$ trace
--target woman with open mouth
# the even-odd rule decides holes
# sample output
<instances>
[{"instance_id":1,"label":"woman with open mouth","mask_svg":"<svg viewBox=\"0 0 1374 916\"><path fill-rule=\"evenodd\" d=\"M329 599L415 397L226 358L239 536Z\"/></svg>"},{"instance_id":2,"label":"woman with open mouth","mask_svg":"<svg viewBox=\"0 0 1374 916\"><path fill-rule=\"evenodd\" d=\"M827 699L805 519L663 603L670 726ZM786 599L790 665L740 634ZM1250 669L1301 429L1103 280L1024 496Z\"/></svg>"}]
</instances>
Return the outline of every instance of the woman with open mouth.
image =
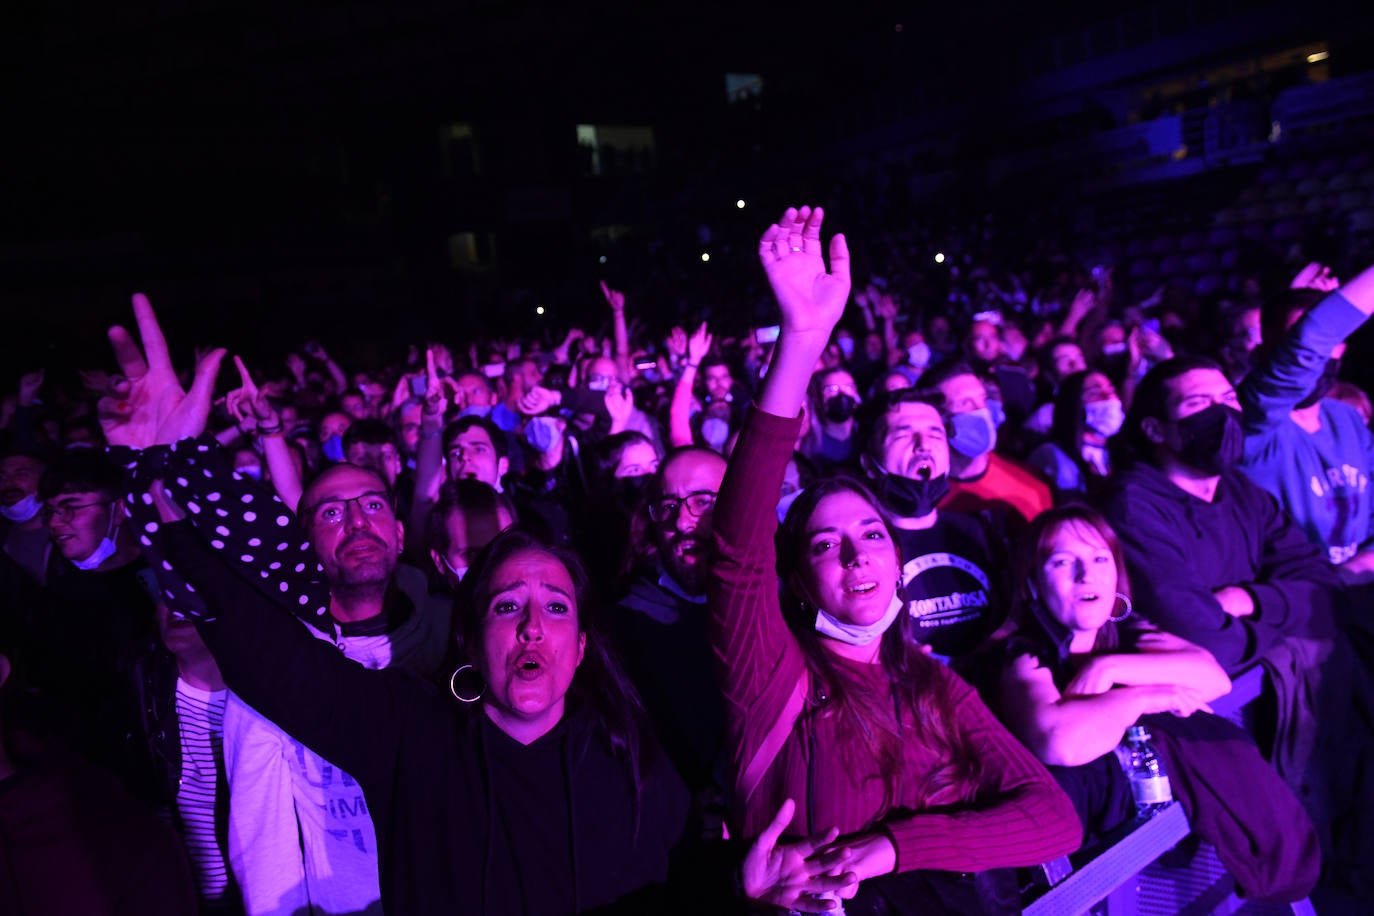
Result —
<instances>
[{"instance_id":1,"label":"woman with open mouth","mask_svg":"<svg viewBox=\"0 0 1374 916\"><path fill-rule=\"evenodd\" d=\"M1137 807L1116 752L1126 730L1137 723L1146 725L1166 766L1173 792L1197 833L1212 843L1246 898L1288 903L1305 897L1317 879L1321 859L1316 833L1298 800L1243 730L1212 714L1208 704L1231 691L1231 679L1209 651L1134 618L1124 556L1115 532L1098 512L1082 504L1068 504L1040 514L1023 539L1015 610L999 651L989 652L986 686L1004 723L1047 765L1072 798L1091 842L1136 815Z\"/></svg>"},{"instance_id":2,"label":"woman with open mouth","mask_svg":"<svg viewBox=\"0 0 1374 916\"><path fill-rule=\"evenodd\" d=\"M844 907L845 913L1015 912L1016 892L995 880L968 879L953 875L1037 864L1076 850L1081 832L1071 804L1042 765L997 722L968 685L908 641L898 586L902 565L891 523L863 483L840 476L812 485L790 506L775 544L776 504L812 372L845 308L850 286L848 250L842 235L831 239L827 273L820 237L822 210L790 209L762 237L759 254L782 312L780 336L759 396L748 414L716 505L716 556L710 587L713 639L727 700L728 736L735 766L732 832L754 835L781 810L784 818L795 808L788 834L812 844L822 834L815 872L851 879L836 891L815 893L802 909L821 911ZM744 882L753 898L778 903L777 888Z\"/></svg>"},{"instance_id":3,"label":"woman with open mouth","mask_svg":"<svg viewBox=\"0 0 1374 916\"><path fill-rule=\"evenodd\" d=\"M200 607L186 605L231 690L293 737L341 768L359 783L376 829L382 906L386 913L552 914L672 912L685 895L669 892L670 863L692 836L687 788L645 728L641 703L595 623L588 580L575 556L512 530L497 537L468 570L457 603L461 663L442 687L399 668L369 669L351 662L329 643L313 638L294 617L304 605L283 581L280 591L255 587L188 522L187 508L174 503L161 481L172 446L191 453L212 447L198 440L208 411L214 370L223 351L206 358L189 394L179 386L152 308L136 296L135 307L148 360L123 331L116 349L133 386L127 408L106 422L110 442L129 449L132 489L126 501L138 507L146 544L165 555L164 569L185 579L176 588L204 598ZM711 901L711 888L698 879L692 886L694 902ZM372 547L361 539L346 549L367 552ZM718 892L731 891L723 869Z\"/></svg>"}]
</instances>

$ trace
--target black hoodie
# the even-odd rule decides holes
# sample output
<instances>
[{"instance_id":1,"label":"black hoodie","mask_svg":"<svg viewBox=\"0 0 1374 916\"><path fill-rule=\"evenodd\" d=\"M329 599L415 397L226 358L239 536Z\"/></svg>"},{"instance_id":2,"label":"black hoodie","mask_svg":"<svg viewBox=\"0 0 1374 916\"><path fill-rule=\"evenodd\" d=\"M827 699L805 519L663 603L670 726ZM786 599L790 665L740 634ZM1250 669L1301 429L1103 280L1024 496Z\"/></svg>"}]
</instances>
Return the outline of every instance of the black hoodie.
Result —
<instances>
[{"instance_id":1,"label":"black hoodie","mask_svg":"<svg viewBox=\"0 0 1374 916\"><path fill-rule=\"evenodd\" d=\"M1281 510L1274 498L1236 470L1222 475L1211 503L1185 492L1159 470L1139 462L1135 466L1112 477L1103 499L1103 511L1123 545L1137 612L1160 627L1209 650L1231 675L1250 666L1288 635L1332 636L1331 598L1335 583L1326 561ZM1254 615L1237 618L1225 613L1212 593L1225 586L1243 586L1254 599Z\"/></svg>"},{"instance_id":2,"label":"black hoodie","mask_svg":"<svg viewBox=\"0 0 1374 916\"><path fill-rule=\"evenodd\" d=\"M641 790L636 792L623 761L614 754L588 709L569 707L565 726L531 748L491 747L493 734L484 714L397 667L371 671L348 661L331 645L310 636L283 606L274 604L204 544L187 522L164 525L155 535L176 569L210 599L218 617L196 621L231 690L298 740L347 770L360 783L377 831L382 902L389 914L488 913L664 912L672 909L666 888L670 863L688 830L688 796L680 779L658 747L647 741L641 750ZM562 785L527 786L529 798L511 797L512 779L548 771L550 748ZM542 799L559 808L546 819L529 815L530 803ZM530 887L541 867L558 870L543 887ZM550 857L561 824L568 845ZM541 756L510 764L522 750Z\"/></svg>"}]
</instances>

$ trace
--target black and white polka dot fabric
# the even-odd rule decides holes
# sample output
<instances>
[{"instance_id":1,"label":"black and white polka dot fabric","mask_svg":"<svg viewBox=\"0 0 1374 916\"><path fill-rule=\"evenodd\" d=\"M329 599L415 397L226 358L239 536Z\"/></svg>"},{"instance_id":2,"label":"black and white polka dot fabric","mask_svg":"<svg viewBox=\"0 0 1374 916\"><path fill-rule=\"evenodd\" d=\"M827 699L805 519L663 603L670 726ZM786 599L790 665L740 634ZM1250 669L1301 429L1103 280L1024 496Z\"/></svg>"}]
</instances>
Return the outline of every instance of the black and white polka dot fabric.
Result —
<instances>
[{"instance_id":1,"label":"black and white polka dot fabric","mask_svg":"<svg viewBox=\"0 0 1374 916\"><path fill-rule=\"evenodd\" d=\"M161 595L175 614L196 619L210 615L205 601L165 558L159 544L164 538L188 536L187 525L161 525L149 489L160 478L170 498L187 513L190 530L210 544L262 592L316 628L329 630L329 590L307 536L294 515L268 486L235 472L226 453L209 435L140 451L124 447L110 447L109 456L128 471L129 489L125 498L138 540L158 578Z\"/></svg>"}]
</instances>

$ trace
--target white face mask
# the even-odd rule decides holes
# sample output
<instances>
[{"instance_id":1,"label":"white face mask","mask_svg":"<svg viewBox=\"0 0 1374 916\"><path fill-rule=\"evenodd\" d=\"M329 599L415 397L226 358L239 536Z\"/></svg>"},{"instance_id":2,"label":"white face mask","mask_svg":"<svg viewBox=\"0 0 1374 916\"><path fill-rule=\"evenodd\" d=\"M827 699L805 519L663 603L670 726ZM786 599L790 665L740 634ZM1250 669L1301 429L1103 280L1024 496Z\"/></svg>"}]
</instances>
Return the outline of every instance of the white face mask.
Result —
<instances>
[{"instance_id":1,"label":"white face mask","mask_svg":"<svg viewBox=\"0 0 1374 916\"><path fill-rule=\"evenodd\" d=\"M909 365L915 368L924 369L929 365L932 355L930 346L924 342L920 342L907 347L908 361Z\"/></svg>"},{"instance_id":2,"label":"white face mask","mask_svg":"<svg viewBox=\"0 0 1374 916\"><path fill-rule=\"evenodd\" d=\"M115 554L117 549L114 538L116 534L115 517L116 505L112 505L109 524L106 533L92 554L81 560L73 560L73 565L84 571L94 570Z\"/></svg>"},{"instance_id":3,"label":"white face mask","mask_svg":"<svg viewBox=\"0 0 1374 916\"><path fill-rule=\"evenodd\" d=\"M1086 403L1084 407L1086 424L1101 435L1108 437L1114 436L1123 427L1125 417L1123 404L1119 398Z\"/></svg>"},{"instance_id":4,"label":"white face mask","mask_svg":"<svg viewBox=\"0 0 1374 916\"><path fill-rule=\"evenodd\" d=\"M446 556L441 556L441 560L446 570L456 578L460 583L470 568L466 566L456 567L451 564Z\"/></svg>"},{"instance_id":5,"label":"white face mask","mask_svg":"<svg viewBox=\"0 0 1374 916\"><path fill-rule=\"evenodd\" d=\"M0 515L11 521L21 523L29 521L36 516L42 507L42 503L34 494L30 494L10 506L0 506Z\"/></svg>"},{"instance_id":6,"label":"white face mask","mask_svg":"<svg viewBox=\"0 0 1374 916\"><path fill-rule=\"evenodd\" d=\"M869 625L862 625L843 622L822 609L818 609L815 628L819 634L850 645L859 646L868 645L883 635L896 619L905 606L905 601L896 593L888 609L880 619Z\"/></svg>"}]
</instances>

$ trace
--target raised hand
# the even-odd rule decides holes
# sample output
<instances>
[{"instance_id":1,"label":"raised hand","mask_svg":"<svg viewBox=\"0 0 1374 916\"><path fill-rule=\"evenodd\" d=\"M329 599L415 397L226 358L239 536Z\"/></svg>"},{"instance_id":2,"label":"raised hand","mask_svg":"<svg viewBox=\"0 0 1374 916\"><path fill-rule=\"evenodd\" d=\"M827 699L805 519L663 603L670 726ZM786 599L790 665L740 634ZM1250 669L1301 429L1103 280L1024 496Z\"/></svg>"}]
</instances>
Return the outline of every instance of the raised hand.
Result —
<instances>
[{"instance_id":1,"label":"raised hand","mask_svg":"<svg viewBox=\"0 0 1374 916\"><path fill-rule=\"evenodd\" d=\"M845 870L850 856L848 849L833 850L819 856L816 851L834 842L839 833L837 829L796 842L783 844L778 841L795 813L795 803L789 798L782 805L774 818L750 847L742 866L742 882L746 897L776 907L816 913L835 909L839 906L837 896L850 895L857 884L857 876Z\"/></svg>"},{"instance_id":2,"label":"raised hand","mask_svg":"<svg viewBox=\"0 0 1374 916\"><path fill-rule=\"evenodd\" d=\"M561 403L561 394L541 386L536 386L524 394L517 406L520 412L528 416L538 416Z\"/></svg>"},{"instance_id":3,"label":"raised hand","mask_svg":"<svg viewBox=\"0 0 1374 916\"><path fill-rule=\"evenodd\" d=\"M895 319L898 313L898 308L895 300L889 293L883 292L875 297L876 304L875 313L877 317L885 321Z\"/></svg>"},{"instance_id":4,"label":"raised hand","mask_svg":"<svg viewBox=\"0 0 1374 916\"><path fill-rule=\"evenodd\" d=\"M286 366L297 382L304 383L307 366L305 359L299 354L293 352L286 355L285 362Z\"/></svg>"},{"instance_id":5,"label":"raised hand","mask_svg":"<svg viewBox=\"0 0 1374 916\"><path fill-rule=\"evenodd\" d=\"M190 392L183 390L172 366L166 342L151 305L145 295L138 293L131 298L142 348L122 326L111 327L108 335L123 377L115 380L97 406L98 417L108 443L139 448L170 443L200 435L204 430L210 411L214 385L225 351L221 348L210 351L198 362Z\"/></svg>"},{"instance_id":6,"label":"raised hand","mask_svg":"<svg viewBox=\"0 0 1374 916\"><path fill-rule=\"evenodd\" d=\"M599 283L604 297L613 312L623 312L625 305L625 298L624 293L610 288L604 280Z\"/></svg>"},{"instance_id":7,"label":"raised hand","mask_svg":"<svg viewBox=\"0 0 1374 916\"><path fill-rule=\"evenodd\" d=\"M604 402L611 421L610 434L614 435L625 430L635 409L635 403L633 394L628 386L619 383L615 383L608 387L604 396Z\"/></svg>"},{"instance_id":8,"label":"raised hand","mask_svg":"<svg viewBox=\"0 0 1374 916\"><path fill-rule=\"evenodd\" d=\"M687 354L689 342L687 332L679 326L674 326L665 340L665 348L675 359L681 359Z\"/></svg>"},{"instance_id":9,"label":"raised hand","mask_svg":"<svg viewBox=\"0 0 1374 916\"><path fill-rule=\"evenodd\" d=\"M1095 291L1086 288L1080 290L1076 295L1069 308L1066 324L1071 323L1076 324L1088 316L1097 305L1097 295Z\"/></svg>"},{"instance_id":10,"label":"raised hand","mask_svg":"<svg viewBox=\"0 0 1374 916\"><path fill-rule=\"evenodd\" d=\"M242 360L236 355L233 359L240 376L241 387L230 392L226 397L226 406L231 415L235 418L241 431L250 435L256 434L271 435L281 430L281 417L266 395L261 392Z\"/></svg>"},{"instance_id":11,"label":"raised hand","mask_svg":"<svg viewBox=\"0 0 1374 916\"><path fill-rule=\"evenodd\" d=\"M24 375L19 380L18 402L19 406L28 406L33 404L44 382L45 376L44 370L40 369Z\"/></svg>"},{"instance_id":12,"label":"raised hand","mask_svg":"<svg viewBox=\"0 0 1374 916\"><path fill-rule=\"evenodd\" d=\"M687 342L687 354L688 362L698 366L709 352L713 342L713 337L708 331L707 322L702 322Z\"/></svg>"},{"instance_id":13,"label":"raised hand","mask_svg":"<svg viewBox=\"0 0 1374 916\"><path fill-rule=\"evenodd\" d=\"M440 343L430 345L429 351L433 356L434 366L442 373L447 376L452 376L454 372L454 363L451 351L444 345Z\"/></svg>"},{"instance_id":14,"label":"raised hand","mask_svg":"<svg viewBox=\"0 0 1374 916\"><path fill-rule=\"evenodd\" d=\"M1290 289L1311 289L1323 292L1330 292L1339 288L1340 284L1339 280L1332 275L1329 268L1317 262L1310 262L1298 273L1290 283Z\"/></svg>"},{"instance_id":15,"label":"raised hand","mask_svg":"<svg viewBox=\"0 0 1374 916\"><path fill-rule=\"evenodd\" d=\"M447 413L449 405L445 382L450 380L440 377L436 371L438 362L435 345L426 349L426 387L422 412L424 416L441 418Z\"/></svg>"},{"instance_id":16,"label":"raised hand","mask_svg":"<svg viewBox=\"0 0 1374 916\"><path fill-rule=\"evenodd\" d=\"M109 374L102 370L84 370L78 370L78 376L84 388L89 392L99 395L106 393L109 389L112 380Z\"/></svg>"},{"instance_id":17,"label":"raised hand","mask_svg":"<svg viewBox=\"0 0 1374 916\"><path fill-rule=\"evenodd\" d=\"M820 235L824 216L823 209L804 206L799 209L790 207L776 223L768 228L760 239L759 256L781 310L783 328L791 334L814 333L828 337L842 316L851 288L849 254L843 234L834 235L829 243L830 268L827 272Z\"/></svg>"}]
</instances>

